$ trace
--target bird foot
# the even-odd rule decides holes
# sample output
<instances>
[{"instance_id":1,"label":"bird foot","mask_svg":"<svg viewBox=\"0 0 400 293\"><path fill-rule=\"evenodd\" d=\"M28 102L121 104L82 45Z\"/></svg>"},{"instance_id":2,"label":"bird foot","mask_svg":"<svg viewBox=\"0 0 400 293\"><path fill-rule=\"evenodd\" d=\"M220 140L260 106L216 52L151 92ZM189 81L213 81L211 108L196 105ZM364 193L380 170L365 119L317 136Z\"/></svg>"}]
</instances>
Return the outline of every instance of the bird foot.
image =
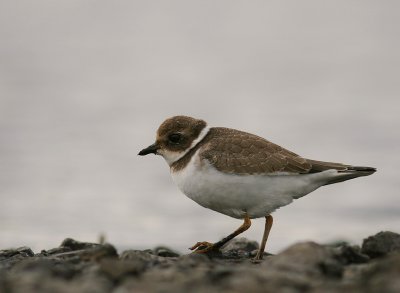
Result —
<instances>
[{"instance_id":1,"label":"bird foot","mask_svg":"<svg viewBox=\"0 0 400 293\"><path fill-rule=\"evenodd\" d=\"M196 244L189 248L189 249L193 251L192 253L206 253L219 251L219 247L216 246L212 243L207 242L203 241L204 242L197 242Z\"/></svg>"},{"instance_id":2,"label":"bird foot","mask_svg":"<svg viewBox=\"0 0 400 293\"><path fill-rule=\"evenodd\" d=\"M252 259L254 262L260 262L263 258L263 253L260 253L260 251L258 251L256 256Z\"/></svg>"}]
</instances>

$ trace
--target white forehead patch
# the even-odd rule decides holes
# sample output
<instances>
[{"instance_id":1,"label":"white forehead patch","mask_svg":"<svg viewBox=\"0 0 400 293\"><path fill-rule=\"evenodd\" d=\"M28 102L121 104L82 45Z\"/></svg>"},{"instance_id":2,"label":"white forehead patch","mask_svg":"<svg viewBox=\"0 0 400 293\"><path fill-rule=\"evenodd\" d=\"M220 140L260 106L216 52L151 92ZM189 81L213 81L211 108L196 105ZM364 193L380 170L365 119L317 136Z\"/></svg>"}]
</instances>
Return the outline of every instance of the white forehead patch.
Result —
<instances>
[{"instance_id":1,"label":"white forehead patch","mask_svg":"<svg viewBox=\"0 0 400 293\"><path fill-rule=\"evenodd\" d=\"M206 136L209 131L209 127L207 125L206 127L202 129L199 135L191 144L186 150L182 151L174 152L176 151L171 151L164 149L160 149L157 151L157 155L158 154L164 157L164 158L168 164L168 165L172 165L172 164L180 159L188 152L194 147Z\"/></svg>"}]
</instances>

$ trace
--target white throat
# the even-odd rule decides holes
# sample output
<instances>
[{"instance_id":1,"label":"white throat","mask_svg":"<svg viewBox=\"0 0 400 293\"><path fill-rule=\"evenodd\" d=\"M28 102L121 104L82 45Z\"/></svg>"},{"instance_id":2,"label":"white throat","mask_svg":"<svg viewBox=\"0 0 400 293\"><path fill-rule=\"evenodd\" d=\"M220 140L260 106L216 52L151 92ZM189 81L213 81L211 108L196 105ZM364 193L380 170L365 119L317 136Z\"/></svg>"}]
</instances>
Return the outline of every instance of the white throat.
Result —
<instances>
[{"instance_id":1,"label":"white throat","mask_svg":"<svg viewBox=\"0 0 400 293\"><path fill-rule=\"evenodd\" d=\"M179 152L170 151L166 150L159 150L158 153L159 154L164 157L164 158L168 164L169 165L171 166L172 164L180 159L186 154L193 148L206 136L209 131L210 128L207 126L203 128L198 136L191 144L186 150Z\"/></svg>"}]
</instances>

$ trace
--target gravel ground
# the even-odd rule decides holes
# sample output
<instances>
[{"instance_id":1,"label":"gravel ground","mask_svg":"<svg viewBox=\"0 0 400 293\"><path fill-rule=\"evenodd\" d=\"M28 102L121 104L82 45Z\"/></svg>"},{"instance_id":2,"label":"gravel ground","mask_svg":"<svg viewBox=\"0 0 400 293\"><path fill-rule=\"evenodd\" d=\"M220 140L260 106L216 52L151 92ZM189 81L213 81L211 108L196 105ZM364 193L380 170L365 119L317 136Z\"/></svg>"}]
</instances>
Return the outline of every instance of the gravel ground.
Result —
<instances>
[{"instance_id":1,"label":"gravel ground","mask_svg":"<svg viewBox=\"0 0 400 293\"><path fill-rule=\"evenodd\" d=\"M276 255L265 254L263 261L252 261L259 244L244 238L235 239L226 245L219 254L209 255L194 254L182 255L166 247L144 250L124 250L119 256L113 245L80 242L72 239L65 239L59 247L35 254L27 246L15 249L0 250L0 292L100 292L114 292L118 293L133 292L354 292L400 292L400 234L386 231L366 238L360 247L342 243L331 245L323 245L312 242L296 243Z\"/></svg>"}]
</instances>

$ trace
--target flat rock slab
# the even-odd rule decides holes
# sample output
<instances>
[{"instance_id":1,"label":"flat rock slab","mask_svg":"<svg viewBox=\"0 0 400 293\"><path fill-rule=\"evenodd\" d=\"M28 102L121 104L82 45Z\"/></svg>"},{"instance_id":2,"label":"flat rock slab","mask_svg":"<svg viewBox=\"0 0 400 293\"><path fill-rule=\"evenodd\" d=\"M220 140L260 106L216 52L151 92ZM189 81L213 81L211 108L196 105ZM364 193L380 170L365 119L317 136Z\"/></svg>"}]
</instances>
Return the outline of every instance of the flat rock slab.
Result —
<instances>
[{"instance_id":1,"label":"flat rock slab","mask_svg":"<svg viewBox=\"0 0 400 293\"><path fill-rule=\"evenodd\" d=\"M221 252L212 256L197 254L182 255L167 247L160 247L144 250L128 250L118 254L113 245L81 242L67 238L59 247L35 254L27 246L16 249L0 250L0 292L79 292L114 292L118 293L135 292L322 292L400 292L400 260L399 243L400 235L392 232L381 232L365 239L361 247L341 243L334 245L323 245L313 242L296 243L276 255L265 254L262 261L252 261L258 247L258 243L242 238L235 239L222 248Z\"/></svg>"}]
</instances>

